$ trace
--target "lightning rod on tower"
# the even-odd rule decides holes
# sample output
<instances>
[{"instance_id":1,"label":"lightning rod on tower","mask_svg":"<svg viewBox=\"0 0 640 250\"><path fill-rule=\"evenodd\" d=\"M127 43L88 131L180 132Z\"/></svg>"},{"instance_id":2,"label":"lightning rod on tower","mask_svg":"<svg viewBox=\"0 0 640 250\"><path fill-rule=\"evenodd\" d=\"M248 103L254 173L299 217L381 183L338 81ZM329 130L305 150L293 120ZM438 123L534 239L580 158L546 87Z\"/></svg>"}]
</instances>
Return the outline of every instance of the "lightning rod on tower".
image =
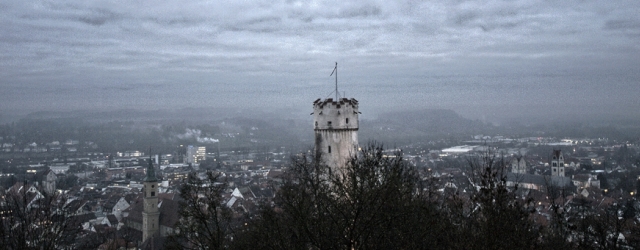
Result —
<instances>
[{"instance_id":1,"label":"lightning rod on tower","mask_svg":"<svg viewBox=\"0 0 640 250\"><path fill-rule=\"evenodd\" d=\"M339 93L338 91L337 72L338 74L337 69L337 63L336 61L334 69L331 74L330 76L332 76L335 72L335 86L336 102L338 99L338 95Z\"/></svg>"}]
</instances>

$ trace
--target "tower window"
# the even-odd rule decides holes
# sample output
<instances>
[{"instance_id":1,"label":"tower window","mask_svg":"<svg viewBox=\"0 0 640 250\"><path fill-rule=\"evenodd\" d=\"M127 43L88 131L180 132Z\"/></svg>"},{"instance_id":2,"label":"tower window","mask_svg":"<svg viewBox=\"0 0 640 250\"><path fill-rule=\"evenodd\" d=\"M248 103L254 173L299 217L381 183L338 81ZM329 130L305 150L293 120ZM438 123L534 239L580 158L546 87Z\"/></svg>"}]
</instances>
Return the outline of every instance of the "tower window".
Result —
<instances>
[{"instance_id":1,"label":"tower window","mask_svg":"<svg viewBox=\"0 0 640 250\"><path fill-rule=\"evenodd\" d=\"M346 118L346 124L350 123L349 122L349 118Z\"/></svg>"},{"instance_id":2,"label":"tower window","mask_svg":"<svg viewBox=\"0 0 640 250\"><path fill-rule=\"evenodd\" d=\"M553 167L556 167L557 165L556 161L555 163L554 161L552 164Z\"/></svg>"},{"instance_id":3,"label":"tower window","mask_svg":"<svg viewBox=\"0 0 640 250\"><path fill-rule=\"evenodd\" d=\"M155 196L155 192L152 191L151 194L152 197Z\"/></svg>"},{"instance_id":4,"label":"tower window","mask_svg":"<svg viewBox=\"0 0 640 250\"><path fill-rule=\"evenodd\" d=\"M327 126L332 126L332 122L330 121L329 120L327 124L329 125Z\"/></svg>"},{"instance_id":5,"label":"tower window","mask_svg":"<svg viewBox=\"0 0 640 250\"><path fill-rule=\"evenodd\" d=\"M328 146L328 153L331 153L331 146Z\"/></svg>"},{"instance_id":6,"label":"tower window","mask_svg":"<svg viewBox=\"0 0 640 250\"><path fill-rule=\"evenodd\" d=\"M316 120L315 124L316 128L318 126L318 122Z\"/></svg>"}]
</instances>

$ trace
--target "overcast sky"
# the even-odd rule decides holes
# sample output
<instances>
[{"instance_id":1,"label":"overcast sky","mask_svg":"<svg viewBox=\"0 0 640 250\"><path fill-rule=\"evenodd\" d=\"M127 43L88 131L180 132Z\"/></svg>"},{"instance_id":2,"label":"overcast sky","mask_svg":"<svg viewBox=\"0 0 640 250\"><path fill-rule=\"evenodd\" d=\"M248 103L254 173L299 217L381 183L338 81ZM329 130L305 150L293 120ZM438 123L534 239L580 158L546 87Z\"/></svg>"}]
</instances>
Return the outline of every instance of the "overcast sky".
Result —
<instances>
[{"instance_id":1,"label":"overcast sky","mask_svg":"<svg viewBox=\"0 0 640 250\"><path fill-rule=\"evenodd\" d=\"M114 109L124 108L157 109L192 107L242 107L295 108L309 113L314 99L332 96L334 78L328 77L337 61L339 69L338 79L340 91L359 100L364 115L399 108L450 108L467 117L475 118L547 112L560 116L571 113L592 114L617 113L638 118L640 113L640 1L535 1L191 1L145 1L139 0L113 1L58 0L44 1L2 0L0 6L0 111L6 114L43 110Z\"/></svg>"}]
</instances>

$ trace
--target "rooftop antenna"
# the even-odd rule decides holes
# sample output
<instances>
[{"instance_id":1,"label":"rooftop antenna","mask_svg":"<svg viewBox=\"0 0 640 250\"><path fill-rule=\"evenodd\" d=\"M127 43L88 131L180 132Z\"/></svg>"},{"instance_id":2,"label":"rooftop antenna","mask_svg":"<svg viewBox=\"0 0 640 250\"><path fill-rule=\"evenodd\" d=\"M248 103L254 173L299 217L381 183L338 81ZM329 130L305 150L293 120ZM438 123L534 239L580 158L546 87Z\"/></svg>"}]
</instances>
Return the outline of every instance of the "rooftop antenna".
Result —
<instances>
[{"instance_id":1,"label":"rooftop antenna","mask_svg":"<svg viewBox=\"0 0 640 250\"><path fill-rule=\"evenodd\" d=\"M337 77L337 63L336 61L335 66L330 76L332 76L335 72L335 89L336 97L336 101L338 101L338 97L339 91L338 93Z\"/></svg>"}]
</instances>

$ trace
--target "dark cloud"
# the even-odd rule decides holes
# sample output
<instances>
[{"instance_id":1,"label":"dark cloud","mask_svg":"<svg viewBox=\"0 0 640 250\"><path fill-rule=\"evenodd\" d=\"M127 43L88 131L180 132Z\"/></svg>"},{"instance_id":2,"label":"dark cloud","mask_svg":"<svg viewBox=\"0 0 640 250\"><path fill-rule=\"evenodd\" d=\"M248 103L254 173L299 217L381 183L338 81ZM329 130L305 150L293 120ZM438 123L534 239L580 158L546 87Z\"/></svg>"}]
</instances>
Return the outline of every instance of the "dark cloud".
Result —
<instances>
[{"instance_id":1,"label":"dark cloud","mask_svg":"<svg viewBox=\"0 0 640 250\"><path fill-rule=\"evenodd\" d=\"M606 30L640 30L640 21L636 20L609 20L605 22L604 29Z\"/></svg>"},{"instance_id":2,"label":"dark cloud","mask_svg":"<svg viewBox=\"0 0 640 250\"><path fill-rule=\"evenodd\" d=\"M93 9L95 10L90 10L89 14L75 18L73 19L76 19L81 22L91 25L96 26L100 26L104 24L108 21L112 21L116 20L119 16L119 15L115 13L105 9Z\"/></svg>"},{"instance_id":3,"label":"dark cloud","mask_svg":"<svg viewBox=\"0 0 640 250\"><path fill-rule=\"evenodd\" d=\"M365 5L361 6L353 7L341 10L339 15L338 16L338 17L343 18L364 18L379 17L382 13L382 11L380 7L371 5Z\"/></svg>"},{"instance_id":4,"label":"dark cloud","mask_svg":"<svg viewBox=\"0 0 640 250\"><path fill-rule=\"evenodd\" d=\"M474 11L466 11L463 13L457 13L453 15L452 20L453 23L458 26L465 26L476 21L479 17L479 13Z\"/></svg>"}]
</instances>

